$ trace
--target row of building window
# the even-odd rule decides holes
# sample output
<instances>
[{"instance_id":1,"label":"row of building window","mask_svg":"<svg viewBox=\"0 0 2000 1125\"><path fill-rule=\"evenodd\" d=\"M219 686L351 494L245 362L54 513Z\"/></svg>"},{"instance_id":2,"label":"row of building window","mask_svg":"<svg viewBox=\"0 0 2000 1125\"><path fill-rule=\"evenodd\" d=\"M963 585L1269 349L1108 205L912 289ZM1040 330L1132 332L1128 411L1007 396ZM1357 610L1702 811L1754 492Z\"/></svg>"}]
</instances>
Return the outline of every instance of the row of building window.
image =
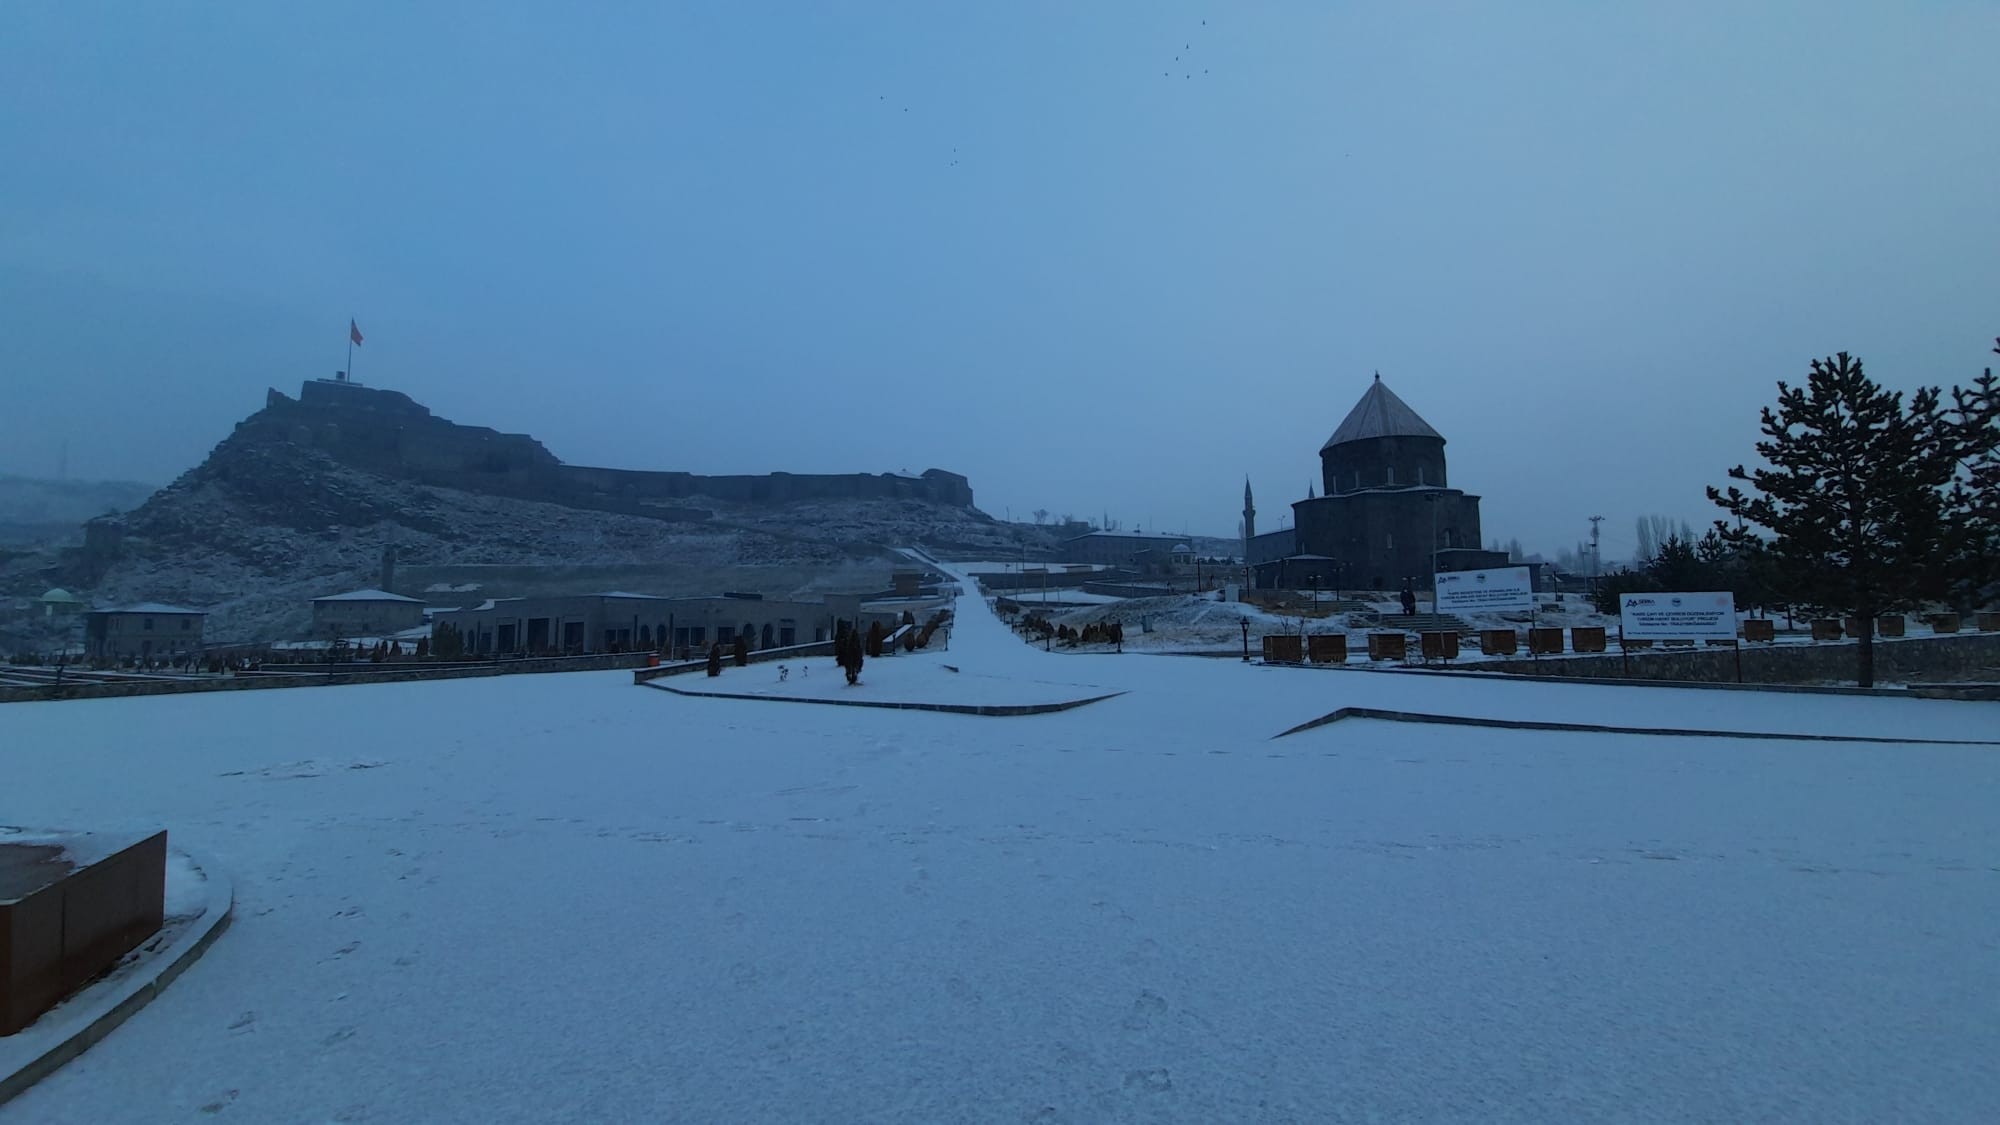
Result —
<instances>
[{"instance_id":1,"label":"row of building window","mask_svg":"<svg viewBox=\"0 0 2000 1125\"><path fill-rule=\"evenodd\" d=\"M1354 470L1351 475L1352 482L1351 490L1358 491L1362 488L1360 470ZM1419 464L1416 482L1419 486L1427 484L1426 466ZM1385 467L1385 483L1393 486L1396 482L1394 466Z\"/></svg>"}]
</instances>

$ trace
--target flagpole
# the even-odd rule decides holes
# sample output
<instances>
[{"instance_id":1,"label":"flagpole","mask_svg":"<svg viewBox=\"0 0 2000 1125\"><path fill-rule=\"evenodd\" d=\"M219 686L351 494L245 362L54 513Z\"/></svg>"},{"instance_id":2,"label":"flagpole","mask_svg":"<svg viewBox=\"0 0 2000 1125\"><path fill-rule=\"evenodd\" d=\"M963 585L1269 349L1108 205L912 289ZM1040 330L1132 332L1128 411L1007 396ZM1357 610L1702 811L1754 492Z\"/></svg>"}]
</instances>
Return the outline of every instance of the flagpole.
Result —
<instances>
[{"instance_id":1,"label":"flagpole","mask_svg":"<svg viewBox=\"0 0 2000 1125\"><path fill-rule=\"evenodd\" d=\"M348 335L347 350L347 367L345 377L346 381L352 382L352 358L354 321L350 317L350 331Z\"/></svg>"}]
</instances>

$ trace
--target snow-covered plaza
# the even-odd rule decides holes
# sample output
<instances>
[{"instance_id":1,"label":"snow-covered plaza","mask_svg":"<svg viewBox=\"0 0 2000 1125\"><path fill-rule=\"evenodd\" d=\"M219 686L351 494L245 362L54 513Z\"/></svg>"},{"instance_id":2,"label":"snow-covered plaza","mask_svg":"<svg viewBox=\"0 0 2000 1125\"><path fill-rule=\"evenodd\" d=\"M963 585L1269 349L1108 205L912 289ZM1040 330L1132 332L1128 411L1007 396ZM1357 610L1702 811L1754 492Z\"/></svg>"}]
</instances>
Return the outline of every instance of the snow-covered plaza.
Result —
<instances>
[{"instance_id":1,"label":"snow-covered plaza","mask_svg":"<svg viewBox=\"0 0 2000 1125\"><path fill-rule=\"evenodd\" d=\"M1608 735L1351 721L1272 738L1342 705L1553 722L1936 740L2000 739L2000 704L1584 685L1265 667L1188 656L1047 656L1018 642L967 597L949 651L870 661L855 691L981 695L1011 681L1124 693L1059 715L1011 718L693 698L638 687L622 671L0 707L0 824L166 829L235 880L236 920L200 961L103 1042L0 1109L0 1122L1221 1121L1977 1121L2000 1104L2000 748L1977 746ZM775 668L756 664L686 686L770 690ZM823 658L810 671L817 691L840 674Z\"/></svg>"}]
</instances>

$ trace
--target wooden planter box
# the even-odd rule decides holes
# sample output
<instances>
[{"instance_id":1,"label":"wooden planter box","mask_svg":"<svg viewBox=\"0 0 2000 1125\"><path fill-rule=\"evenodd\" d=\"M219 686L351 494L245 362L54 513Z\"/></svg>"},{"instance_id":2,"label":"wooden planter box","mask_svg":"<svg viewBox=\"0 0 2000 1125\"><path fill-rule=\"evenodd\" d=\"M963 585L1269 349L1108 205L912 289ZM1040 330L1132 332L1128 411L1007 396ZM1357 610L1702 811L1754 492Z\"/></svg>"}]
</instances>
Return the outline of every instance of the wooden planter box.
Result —
<instances>
[{"instance_id":1,"label":"wooden planter box","mask_svg":"<svg viewBox=\"0 0 2000 1125\"><path fill-rule=\"evenodd\" d=\"M1975 625L1979 632L1993 632L2000 631L2000 612L1982 611L1975 614Z\"/></svg>"},{"instance_id":2,"label":"wooden planter box","mask_svg":"<svg viewBox=\"0 0 2000 1125\"><path fill-rule=\"evenodd\" d=\"M1264 663L1295 664L1303 664L1303 638L1297 635L1266 635L1262 637L1263 651Z\"/></svg>"},{"instance_id":3,"label":"wooden planter box","mask_svg":"<svg viewBox=\"0 0 2000 1125\"><path fill-rule=\"evenodd\" d=\"M1535 655L1560 654L1564 651L1564 630L1559 627L1537 627L1529 629L1528 644L1530 653Z\"/></svg>"},{"instance_id":4,"label":"wooden planter box","mask_svg":"<svg viewBox=\"0 0 2000 1125\"><path fill-rule=\"evenodd\" d=\"M1846 635L1850 637L1859 637L1861 633L1861 618L1849 616L1842 620L1843 627Z\"/></svg>"},{"instance_id":5,"label":"wooden planter box","mask_svg":"<svg viewBox=\"0 0 2000 1125\"><path fill-rule=\"evenodd\" d=\"M1621 639L1620 643L1622 651L1634 651L1651 649L1655 643L1649 639Z\"/></svg>"},{"instance_id":6,"label":"wooden planter box","mask_svg":"<svg viewBox=\"0 0 2000 1125\"><path fill-rule=\"evenodd\" d=\"M1769 643L1775 641L1775 622L1768 618L1752 618L1744 620L1742 628L1743 636L1746 641Z\"/></svg>"},{"instance_id":7,"label":"wooden planter box","mask_svg":"<svg viewBox=\"0 0 2000 1125\"><path fill-rule=\"evenodd\" d=\"M1368 634L1368 651L1370 660L1388 660L1401 661L1407 659L1407 635L1401 632L1380 632Z\"/></svg>"},{"instance_id":8,"label":"wooden planter box","mask_svg":"<svg viewBox=\"0 0 2000 1125\"><path fill-rule=\"evenodd\" d=\"M1570 631L1572 651L1579 653L1604 653L1607 649L1607 637L1606 628L1599 626L1572 627Z\"/></svg>"},{"instance_id":9,"label":"wooden planter box","mask_svg":"<svg viewBox=\"0 0 2000 1125\"><path fill-rule=\"evenodd\" d=\"M1458 657L1460 649L1460 635L1454 631L1426 631L1419 634L1422 655L1425 660L1438 659L1447 661Z\"/></svg>"},{"instance_id":10,"label":"wooden planter box","mask_svg":"<svg viewBox=\"0 0 2000 1125\"><path fill-rule=\"evenodd\" d=\"M1311 662L1316 664L1343 663L1347 660L1347 636L1343 634L1316 634L1308 636L1307 641L1308 656Z\"/></svg>"},{"instance_id":11,"label":"wooden planter box","mask_svg":"<svg viewBox=\"0 0 2000 1125\"><path fill-rule=\"evenodd\" d=\"M1960 615L1953 613L1942 613L1933 615L1930 619L1931 627L1934 633L1945 634L1959 633L1961 626L1961 620Z\"/></svg>"},{"instance_id":12,"label":"wooden planter box","mask_svg":"<svg viewBox=\"0 0 2000 1125\"><path fill-rule=\"evenodd\" d=\"M1518 649L1519 637L1515 630L1511 629L1481 630L1479 636L1482 654L1490 656L1506 656L1515 655Z\"/></svg>"},{"instance_id":13,"label":"wooden planter box","mask_svg":"<svg viewBox=\"0 0 2000 1125\"><path fill-rule=\"evenodd\" d=\"M1836 619L1815 619L1811 625L1811 636L1814 641L1837 641L1843 639L1843 625L1841 621Z\"/></svg>"},{"instance_id":14,"label":"wooden planter box","mask_svg":"<svg viewBox=\"0 0 2000 1125\"><path fill-rule=\"evenodd\" d=\"M1906 618L1902 615L1881 615L1876 620L1876 635L1883 637L1905 637L1906 625Z\"/></svg>"},{"instance_id":15,"label":"wooden planter box","mask_svg":"<svg viewBox=\"0 0 2000 1125\"><path fill-rule=\"evenodd\" d=\"M99 860L79 866L64 857L61 845L11 844L0 834L0 1035L9 1035L26 1027L47 1010L93 979L161 928L164 918L166 832L130 843ZM79 834L78 842L94 839Z\"/></svg>"}]
</instances>

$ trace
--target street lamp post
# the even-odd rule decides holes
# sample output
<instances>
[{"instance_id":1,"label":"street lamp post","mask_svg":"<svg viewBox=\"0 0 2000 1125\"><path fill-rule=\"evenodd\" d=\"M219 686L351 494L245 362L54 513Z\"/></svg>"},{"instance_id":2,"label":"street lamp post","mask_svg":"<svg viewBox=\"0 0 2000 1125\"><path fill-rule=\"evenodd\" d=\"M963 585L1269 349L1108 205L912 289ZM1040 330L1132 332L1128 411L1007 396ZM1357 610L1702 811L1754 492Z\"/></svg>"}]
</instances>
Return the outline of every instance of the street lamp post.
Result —
<instances>
[{"instance_id":1,"label":"street lamp post","mask_svg":"<svg viewBox=\"0 0 2000 1125\"><path fill-rule=\"evenodd\" d=\"M1430 550L1430 586L1432 593L1433 611L1435 615L1437 605L1436 579L1437 573L1437 527L1439 494L1433 490L1427 497L1431 508L1432 540Z\"/></svg>"}]
</instances>

